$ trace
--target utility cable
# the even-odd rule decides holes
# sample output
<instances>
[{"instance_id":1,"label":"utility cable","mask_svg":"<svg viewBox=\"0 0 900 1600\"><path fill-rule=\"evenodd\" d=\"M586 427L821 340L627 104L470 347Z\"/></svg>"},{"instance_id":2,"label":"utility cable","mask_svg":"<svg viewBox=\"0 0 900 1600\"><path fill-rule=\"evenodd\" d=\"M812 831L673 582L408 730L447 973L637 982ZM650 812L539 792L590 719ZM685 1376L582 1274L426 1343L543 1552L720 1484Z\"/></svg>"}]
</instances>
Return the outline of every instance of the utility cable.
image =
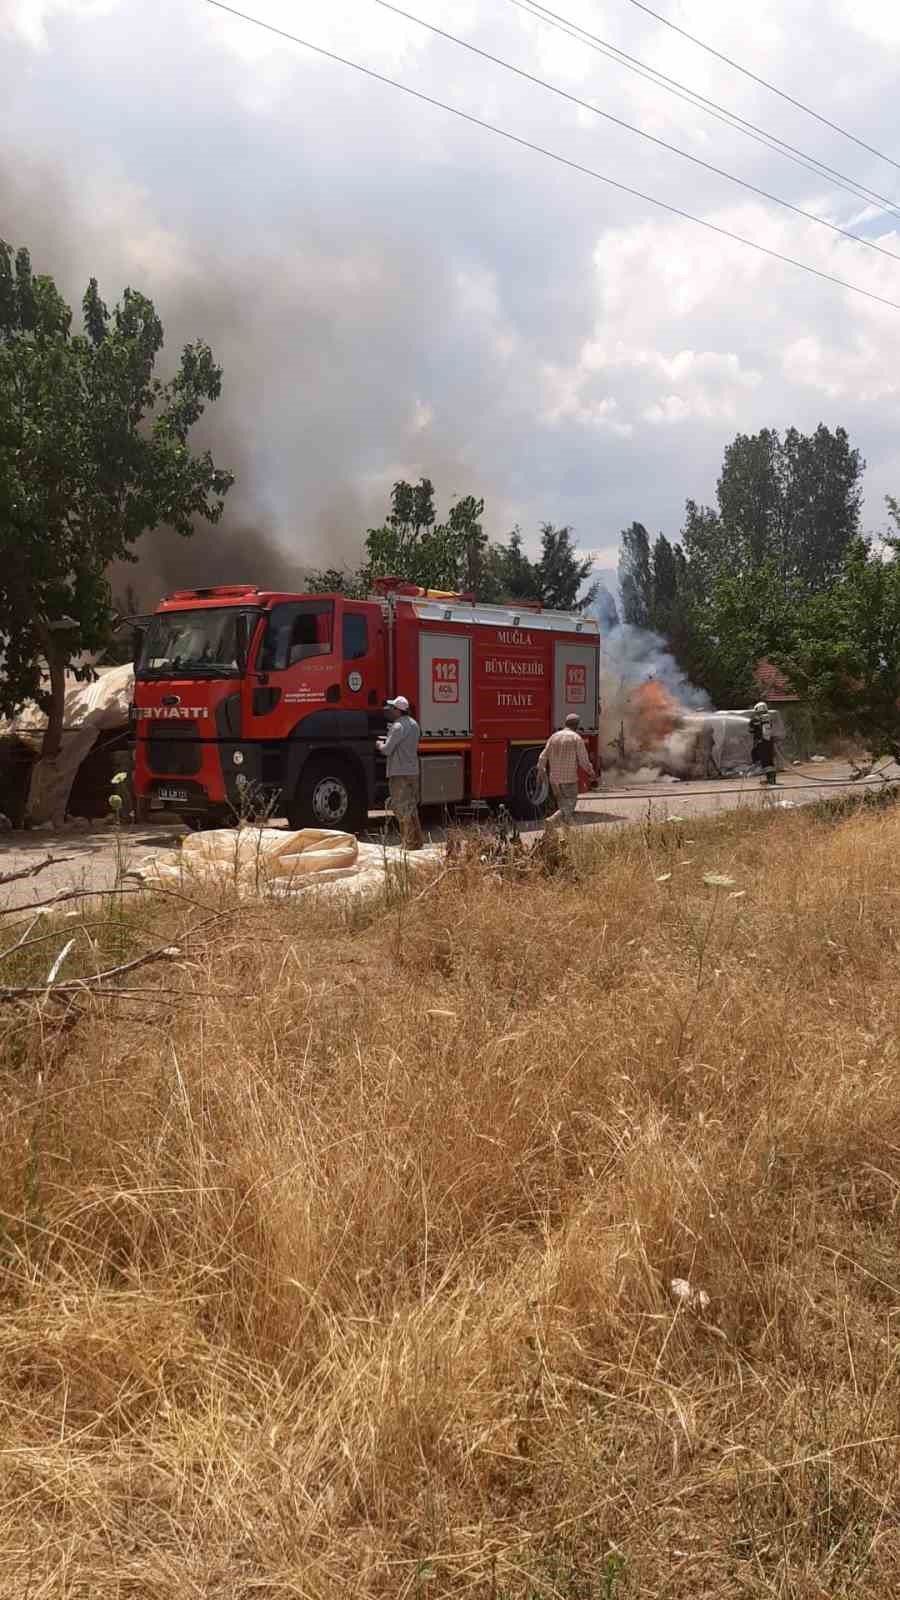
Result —
<instances>
[{"instance_id":1,"label":"utility cable","mask_svg":"<svg viewBox=\"0 0 900 1600\"><path fill-rule=\"evenodd\" d=\"M664 139L659 138L528 71L407 11L390 0L373 0L376 5L425 29L429 32L460 47L530 83L534 84L578 107L591 113L689 162L803 218L892 259L900 263L900 255L871 240L858 235L690 153Z\"/></svg>"},{"instance_id":2,"label":"utility cable","mask_svg":"<svg viewBox=\"0 0 900 1600\"><path fill-rule=\"evenodd\" d=\"M665 16L654 10L642 0L628 0L632 5L688 40L793 106L878 158L900 171L900 163L770 82L703 41Z\"/></svg>"},{"instance_id":3,"label":"utility cable","mask_svg":"<svg viewBox=\"0 0 900 1600\"><path fill-rule=\"evenodd\" d=\"M896 302L780 252L615 179L428 94L229 5L223 0L201 0L204 4L354 70L371 79L399 90L413 98L454 115L472 125L495 134L511 143L552 160L565 167L697 225L828 283L847 290L893 310L900 311L900 302Z\"/></svg>"},{"instance_id":4,"label":"utility cable","mask_svg":"<svg viewBox=\"0 0 900 1600\"><path fill-rule=\"evenodd\" d=\"M716 120L798 165L817 177L829 179L833 185L860 200L875 204L896 216L900 216L896 202L779 137L648 64L535 0L509 0L522 12L565 34L692 106L705 112Z\"/></svg>"}]
</instances>

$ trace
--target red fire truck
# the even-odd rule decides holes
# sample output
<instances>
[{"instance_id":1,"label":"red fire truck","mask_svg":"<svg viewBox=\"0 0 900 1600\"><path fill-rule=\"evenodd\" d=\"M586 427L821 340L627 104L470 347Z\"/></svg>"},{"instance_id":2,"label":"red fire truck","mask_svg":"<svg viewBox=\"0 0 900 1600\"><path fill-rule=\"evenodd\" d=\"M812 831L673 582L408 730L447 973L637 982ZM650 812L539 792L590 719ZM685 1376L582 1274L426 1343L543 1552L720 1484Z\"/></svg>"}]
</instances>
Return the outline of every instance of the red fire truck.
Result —
<instances>
[{"instance_id":1,"label":"red fire truck","mask_svg":"<svg viewBox=\"0 0 900 1600\"><path fill-rule=\"evenodd\" d=\"M375 739L385 731L384 700L397 694L406 695L421 726L421 797L423 806L506 799L518 816L536 815L546 797L536 762L545 739L573 710L580 715L590 755L597 762L599 629L589 617L525 606L484 606L470 597L423 590L396 580L381 580L369 600L352 600L340 594L291 594L233 585L179 591L166 597L138 635L133 715L137 724L133 787L139 816L175 811L194 825L225 824L247 810L247 795L266 797L272 814L288 816L291 825L361 830L369 811L383 805L387 791L384 762Z\"/></svg>"}]
</instances>

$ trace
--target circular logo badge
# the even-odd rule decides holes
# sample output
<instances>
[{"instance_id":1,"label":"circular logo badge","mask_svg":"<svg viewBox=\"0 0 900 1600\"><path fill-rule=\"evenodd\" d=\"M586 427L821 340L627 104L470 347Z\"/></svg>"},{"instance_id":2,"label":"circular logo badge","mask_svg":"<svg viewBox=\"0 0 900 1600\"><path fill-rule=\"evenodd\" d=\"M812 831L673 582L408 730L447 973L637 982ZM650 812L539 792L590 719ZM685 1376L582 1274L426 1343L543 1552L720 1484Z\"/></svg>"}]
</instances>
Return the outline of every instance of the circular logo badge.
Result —
<instances>
[{"instance_id":1,"label":"circular logo badge","mask_svg":"<svg viewBox=\"0 0 900 1600\"><path fill-rule=\"evenodd\" d=\"M362 676L358 671L352 671L349 675L348 680L348 684L351 691L356 692L362 688L363 681Z\"/></svg>"}]
</instances>

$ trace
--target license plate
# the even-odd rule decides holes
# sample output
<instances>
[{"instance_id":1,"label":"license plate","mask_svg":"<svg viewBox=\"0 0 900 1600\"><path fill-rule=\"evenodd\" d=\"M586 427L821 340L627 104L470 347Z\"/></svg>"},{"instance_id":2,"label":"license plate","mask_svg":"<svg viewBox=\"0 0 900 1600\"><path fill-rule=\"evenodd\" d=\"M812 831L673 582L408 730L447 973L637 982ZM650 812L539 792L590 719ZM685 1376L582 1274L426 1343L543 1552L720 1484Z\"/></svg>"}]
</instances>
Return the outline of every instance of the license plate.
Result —
<instances>
[{"instance_id":1,"label":"license plate","mask_svg":"<svg viewBox=\"0 0 900 1600\"><path fill-rule=\"evenodd\" d=\"M156 800L161 804L186 803L188 799L188 793L186 789L167 787L160 787L156 793Z\"/></svg>"}]
</instances>

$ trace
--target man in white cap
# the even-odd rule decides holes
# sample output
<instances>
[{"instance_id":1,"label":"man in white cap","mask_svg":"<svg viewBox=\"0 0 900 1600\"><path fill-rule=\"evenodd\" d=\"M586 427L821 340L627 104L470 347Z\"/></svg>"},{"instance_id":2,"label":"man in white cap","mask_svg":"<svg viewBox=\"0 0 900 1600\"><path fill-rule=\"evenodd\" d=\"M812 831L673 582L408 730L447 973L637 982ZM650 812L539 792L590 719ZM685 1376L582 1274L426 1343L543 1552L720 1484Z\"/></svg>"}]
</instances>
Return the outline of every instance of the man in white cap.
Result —
<instances>
[{"instance_id":1,"label":"man in white cap","mask_svg":"<svg viewBox=\"0 0 900 1600\"><path fill-rule=\"evenodd\" d=\"M408 850L419 850L423 843L419 815L419 762L418 751L420 736L419 725L410 714L410 707L407 698L400 695L386 702L385 710L392 723L386 739L377 741L377 748L386 758L387 775L391 806L399 826L403 846Z\"/></svg>"},{"instance_id":2,"label":"man in white cap","mask_svg":"<svg viewBox=\"0 0 900 1600\"><path fill-rule=\"evenodd\" d=\"M558 808L547 820L547 827L561 823L567 827L573 820L578 797L578 769L587 773L594 787L598 780L580 733L580 717L573 712L566 717L564 728L551 735L538 760L538 768L542 775L549 773L549 780Z\"/></svg>"}]
</instances>

